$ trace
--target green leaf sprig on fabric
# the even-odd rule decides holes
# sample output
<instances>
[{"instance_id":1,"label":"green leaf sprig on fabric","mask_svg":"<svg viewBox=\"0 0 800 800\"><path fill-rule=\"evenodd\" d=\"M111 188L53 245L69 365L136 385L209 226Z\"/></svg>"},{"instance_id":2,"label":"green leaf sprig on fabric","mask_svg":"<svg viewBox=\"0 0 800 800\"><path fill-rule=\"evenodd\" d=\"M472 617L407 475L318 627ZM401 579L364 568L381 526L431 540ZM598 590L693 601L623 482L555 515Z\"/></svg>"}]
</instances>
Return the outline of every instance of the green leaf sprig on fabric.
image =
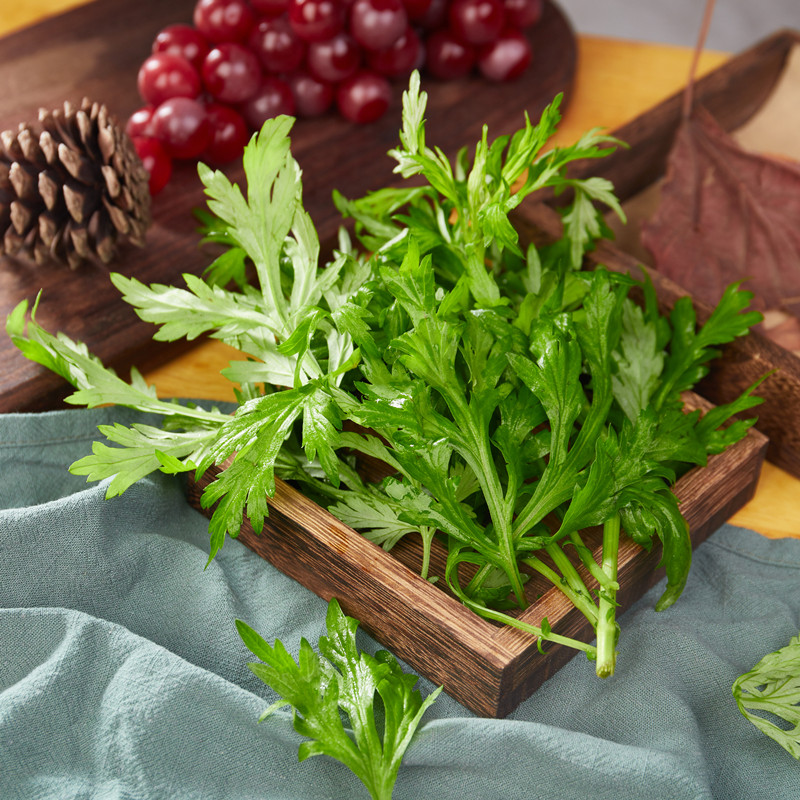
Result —
<instances>
[{"instance_id":1,"label":"green leaf sprig on fabric","mask_svg":"<svg viewBox=\"0 0 800 800\"><path fill-rule=\"evenodd\" d=\"M439 695L441 686L424 698L415 687L417 676L403 671L396 659L388 651L380 651L374 656L358 650L356 642L357 621L343 613L335 598L329 604L326 621L328 635L320 638L318 654L304 638L296 662L279 639L272 646L244 622L237 620L236 625L243 642L260 661L248 665L252 672L281 696L260 716L262 721L279 709L287 706L292 709L294 729L308 739L299 746L299 760L323 754L340 761L360 779L374 800L390 800L402 759L426 711Z\"/></svg>"},{"instance_id":2,"label":"green leaf sprig on fabric","mask_svg":"<svg viewBox=\"0 0 800 800\"><path fill-rule=\"evenodd\" d=\"M186 288L151 286L117 275L111 278L141 318L158 326L156 338L169 340L206 334L221 339L244 354L223 372L238 385L239 408L233 415L158 400L136 375L131 387L107 372L78 343L45 332L21 305L9 318L8 331L25 355L55 370L78 388L69 401L93 405L111 401L164 415L163 429L117 427L72 469L93 479L110 478L109 494L117 493L150 470L201 472L230 458L230 464L203 493L202 504L212 506L210 558L248 516L257 532L263 526L276 475L293 482L364 536L388 549L409 533L420 536L423 548L422 576L436 579L477 614L585 652L602 677L614 672L618 631L615 615L620 531L648 549L660 538L668 586L657 608L668 608L682 592L692 557L689 533L671 488L679 475L739 440L755 420L730 420L758 404L750 388L736 401L705 414L684 412L682 394L703 377L721 345L745 334L761 315L747 310L751 295L732 284L701 329L688 297L677 302L668 318L659 314L652 285L604 269L582 270L583 255L605 231L597 200L622 213L607 181L569 179L566 168L573 160L602 157L618 143L593 131L567 148L546 149L559 119L557 97L534 126L527 117L520 132L491 141L485 129L470 158L465 147L452 163L425 139L426 95L415 72L404 95L400 144L390 153L401 176L414 179L414 185L384 188L356 200L334 195L339 210L354 221L355 242L343 228L330 262L321 264L319 240L302 203L301 175L290 149L290 119L270 119L245 150L247 193L204 165L199 170L210 201L205 236L228 247L204 279L186 275ZM597 631L597 646L516 619L511 609L529 605L525 582L533 570L563 591ZM539 247L521 243L508 215L526 197L542 188L571 191L561 240ZM602 557L594 558L580 532L590 526L603 526ZM447 549L445 574L429 576L430 552L436 539ZM360 456L383 463L387 477L370 483L359 470ZM590 577L587 582L568 555L574 552ZM645 298L641 307L630 296L637 285Z\"/></svg>"},{"instance_id":3,"label":"green leaf sprig on fabric","mask_svg":"<svg viewBox=\"0 0 800 800\"><path fill-rule=\"evenodd\" d=\"M795 758L800 760L800 635L792 638L787 646L765 656L748 672L737 678L732 687L732 693L742 714L761 731L774 740Z\"/></svg>"}]
</instances>

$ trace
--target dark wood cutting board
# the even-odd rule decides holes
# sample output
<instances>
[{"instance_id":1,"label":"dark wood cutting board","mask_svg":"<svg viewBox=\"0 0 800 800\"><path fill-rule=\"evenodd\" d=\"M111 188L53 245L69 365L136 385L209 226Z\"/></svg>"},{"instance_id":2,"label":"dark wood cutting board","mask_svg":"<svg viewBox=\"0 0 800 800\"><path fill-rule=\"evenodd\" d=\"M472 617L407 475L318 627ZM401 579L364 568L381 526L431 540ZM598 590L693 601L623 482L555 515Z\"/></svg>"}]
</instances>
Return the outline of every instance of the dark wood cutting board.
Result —
<instances>
[{"instance_id":1,"label":"dark wood cutting board","mask_svg":"<svg viewBox=\"0 0 800 800\"><path fill-rule=\"evenodd\" d=\"M98 0L0 40L0 72L4 79L0 97L0 131L37 118L39 107L56 108L66 100L78 103L85 96L105 104L122 122L140 105L135 78L158 30L171 23L190 21L194 0ZM75 271L0 257L0 313L3 319L23 298L31 301L43 290L36 319L52 332L61 331L83 342L108 365L124 372L133 364L147 369L171 357L186 344L153 344L153 326L143 323L119 297L105 270L97 266ZM526 109L534 120L559 91L568 96L575 70L576 42L569 22L555 4L546 1L543 19L529 33L535 60L523 77L509 84L491 84L478 78L442 84L423 78L423 88L429 93L427 136L452 157L461 146L475 144L485 122L492 137L513 132L521 126ZM304 172L304 202L324 241L335 233L340 220L330 198L334 188L351 198L393 182L393 162L385 153L396 144L399 126L402 83L396 86L394 104L379 122L359 127L334 116L296 122L293 132L293 152ZM212 258L201 250L192 210L205 204L194 164L179 164L168 187L154 200L154 220L145 249L127 248L112 268L147 283L179 283L182 273L200 274ZM0 338L0 412L47 409L56 406L65 392L62 380L23 358L4 333ZM243 179L239 165L228 165L224 170L236 181Z\"/></svg>"}]
</instances>

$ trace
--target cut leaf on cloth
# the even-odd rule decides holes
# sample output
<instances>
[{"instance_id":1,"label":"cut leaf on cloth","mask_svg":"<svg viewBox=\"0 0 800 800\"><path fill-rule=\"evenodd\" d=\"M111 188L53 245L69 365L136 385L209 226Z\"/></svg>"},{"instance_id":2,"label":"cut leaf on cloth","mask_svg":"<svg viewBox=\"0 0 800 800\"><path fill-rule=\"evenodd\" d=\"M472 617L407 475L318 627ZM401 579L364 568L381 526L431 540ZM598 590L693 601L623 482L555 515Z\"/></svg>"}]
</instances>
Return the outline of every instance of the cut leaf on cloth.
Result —
<instances>
[{"instance_id":1,"label":"cut leaf on cloth","mask_svg":"<svg viewBox=\"0 0 800 800\"><path fill-rule=\"evenodd\" d=\"M792 639L787 646L765 656L753 669L739 677L733 684L732 691L741 713L760 730L779 744L796 759L800 759L800 634Z\"/></svg>"},{"instance_id":2,"label":"cut leaf on cloth","mask_svg":"<svg viewBox=\"0 0 800 800\"><path fill-rule=\"evenodd\" d=\"M719 125L706 109L696 108L680 125L669 158L659 208L642 229L642 242L652 253L656 268L698 298L713 303L730 282L743 280L755 296L754 305L762 309L780 309L800 315L800 165L763 156L743 150Z\"/></svg>"}]
</instances>

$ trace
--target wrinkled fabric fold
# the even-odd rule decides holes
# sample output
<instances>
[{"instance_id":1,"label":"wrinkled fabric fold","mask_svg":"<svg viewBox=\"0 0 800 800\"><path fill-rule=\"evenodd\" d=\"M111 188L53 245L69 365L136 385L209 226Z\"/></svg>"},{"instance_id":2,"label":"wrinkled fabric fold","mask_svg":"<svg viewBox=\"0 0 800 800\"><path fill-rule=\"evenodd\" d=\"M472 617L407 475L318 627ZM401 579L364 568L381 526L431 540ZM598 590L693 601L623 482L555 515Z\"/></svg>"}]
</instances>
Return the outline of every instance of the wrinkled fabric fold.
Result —
<instances>
[{"instance_id":1,"label":"wrinkled fabric fold","mask_svg":"<svg viewBox=\"0 0 800 800\"><path fill-rule=\"evenodd\" d=\"M68 465L89 452L97 425L145 419L132 411L103 409L0 416L0 792L2 799L204 798L289 800L366 797L363 788L345 768L324 756L297 763L298 736L282 711L258 725L258 715L276 697L247 670L249 655L237 636L233 620L241 618L269 640L279 638L296 654L302 636L314 643L324 631L325 603L235 541L229 541L207 569L208 521L186 503L181 479L158 474L144 480L116 499L104 500L105 484L89 484L68 472ZM800 631L800 540L768 540L750 531L724 526L697 550L684 596L666 613L652 610L664 586L658 585L623 616L617 675L601 682L584 656L577 656L505 720L479 719L444 694L432 705L401 769L395 793L397 800L431 797L470 800L592 797L618 800L799 798L800 770L795 760L741 717L729 690L734 679ZM380 645L359 631L359 646L374 652ZM434 687L422 678L423 694Z\"/></svg>"}]
</instances>

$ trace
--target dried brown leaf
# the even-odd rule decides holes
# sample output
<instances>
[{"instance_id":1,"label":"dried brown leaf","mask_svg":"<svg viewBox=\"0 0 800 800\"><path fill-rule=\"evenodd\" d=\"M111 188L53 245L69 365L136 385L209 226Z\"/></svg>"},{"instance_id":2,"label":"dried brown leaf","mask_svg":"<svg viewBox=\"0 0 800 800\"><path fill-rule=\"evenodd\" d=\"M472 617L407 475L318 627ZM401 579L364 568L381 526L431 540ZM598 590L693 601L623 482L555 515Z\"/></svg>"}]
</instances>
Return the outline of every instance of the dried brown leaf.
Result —
<instances>
[{"instance_id":1,"label":"dried brown leaf","mask_svg":"<svg viewBox=\"0 0 800 800\"><path fill-rule=\"evenodd\" d=\"M642 242L651 252L657 269L696 296L710 303L716 303L727 285L734 281L747 280L745 286L755 293L754 305L762 309L780 309L800 315L800 165L745 151L718 124L705 109L695 108L678 130L669 158L659 208L642 229Z\"/></svg>"}]
</instances>

